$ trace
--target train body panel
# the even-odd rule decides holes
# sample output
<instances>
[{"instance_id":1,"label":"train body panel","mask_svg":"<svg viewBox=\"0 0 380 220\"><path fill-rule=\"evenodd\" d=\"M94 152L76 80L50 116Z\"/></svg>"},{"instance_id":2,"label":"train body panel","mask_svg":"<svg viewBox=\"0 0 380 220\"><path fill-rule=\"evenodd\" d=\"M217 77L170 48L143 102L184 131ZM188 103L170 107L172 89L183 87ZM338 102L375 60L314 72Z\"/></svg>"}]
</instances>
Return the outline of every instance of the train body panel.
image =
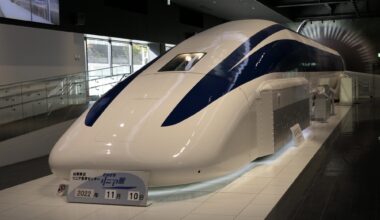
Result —
<instances>
[{"instance_id":1,"label":"train body panel","mask_svg":"<svg viewBox=\"0 0 380 220\"><path fill-rule=\"evenodd\" d=\"M245 20L227 23L198 34L180 44L139 72L134 74L110 90L76 121L57 143L51 152L49 160L52 171L63 178L68 178L71 169L101 169L135 171L146 171L150 173L150 186L159 186L183 184L200 181L227 174L257 158L274 152L275 149L262 149L258 140L259 126L257 108L260 102L260 92L265 82L287 78L302 78L309 81L313 88L321 78L328 78L333 85L340 72L334 61L339 60L338 54L334 51L296 34L272 22L260 20ZM326 57L333 58L331 62Z\"/></svg>"}]
</instances>

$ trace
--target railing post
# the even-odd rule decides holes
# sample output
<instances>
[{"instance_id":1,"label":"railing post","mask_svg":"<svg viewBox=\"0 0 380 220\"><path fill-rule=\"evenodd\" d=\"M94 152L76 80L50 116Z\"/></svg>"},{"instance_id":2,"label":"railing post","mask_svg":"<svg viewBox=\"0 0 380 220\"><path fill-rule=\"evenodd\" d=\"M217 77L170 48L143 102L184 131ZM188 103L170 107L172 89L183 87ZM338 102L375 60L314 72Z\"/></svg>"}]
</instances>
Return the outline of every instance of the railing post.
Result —
<instances>
[{"instance_id":1,"label":"railing post","mask_svg":"<svg viewBox=\"0 0 380 220\"><path fill-rule=\"evenodd\" d=\"M47 84L48 86L48 81L44 83L45 87L45 94L46 108L46 113L49 113L49 109L48 94L48 88Z\"/></svg>"},{"instance_id":2,"label":"railing post","mask_svg":"<svg viewBox=\"0 0 380 220\"><path fill-rule=\"evenodd\" d=\"M23 89L23 85L25 84L21 84L20 88L20 92L21 102L20 101L21 107L21 115L22 117L20 118L24 118L24 100Z\"/></svg>"}]
</instances>

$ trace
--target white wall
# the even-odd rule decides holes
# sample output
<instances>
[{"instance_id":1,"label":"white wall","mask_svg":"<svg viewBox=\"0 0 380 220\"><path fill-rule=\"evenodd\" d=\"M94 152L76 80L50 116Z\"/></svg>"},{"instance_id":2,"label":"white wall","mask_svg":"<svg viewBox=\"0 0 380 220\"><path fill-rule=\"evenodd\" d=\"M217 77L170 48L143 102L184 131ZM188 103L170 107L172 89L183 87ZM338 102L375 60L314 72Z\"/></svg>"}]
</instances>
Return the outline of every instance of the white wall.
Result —
<instances>
[{"instance_id":1,"label":"white wall","mask_svg":"<svg viewBox=\"0 0 380 220\"><path fill-rule=\"evenodd\" d=\"M61 136L69 127L75 120L70 120L68 121L57 124L41 129L22 135L0 142L0 167L35 158L41 157L49 154L52 148Z\"/></svg>"},{"instance_id":2,"label":"white wall","mask_svg":"<svg viewBox=\"0 0 380 220\"><path fill-rule=\"evenodd\" d=\"M0 85L16 82L25 81L59 75L80 72L85 70L85 62L83 34L65 32L10 25L0 24ZM76 60L74 56L81 57Z\"/></svg>"}]
</instances>

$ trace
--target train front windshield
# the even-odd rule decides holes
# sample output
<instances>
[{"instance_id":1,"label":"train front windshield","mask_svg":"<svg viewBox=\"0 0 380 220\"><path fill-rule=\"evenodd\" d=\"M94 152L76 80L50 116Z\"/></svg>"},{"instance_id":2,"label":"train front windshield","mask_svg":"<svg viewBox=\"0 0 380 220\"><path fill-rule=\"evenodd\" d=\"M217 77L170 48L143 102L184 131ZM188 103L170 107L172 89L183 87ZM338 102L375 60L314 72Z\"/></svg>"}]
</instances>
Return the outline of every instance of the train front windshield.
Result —
<instances>
[{"instance_id":1,"label":"train front windshield","mask_svg":"<svg viewBox=\"0 0 380 220\"><path fill-rule=\"evenodd\" d=\"M159 70L160 72L169 71L189 71L198 61L204 57L205 53L183 53L185 54L180 54L175 57Z\"/></svg>"}]
</instances>

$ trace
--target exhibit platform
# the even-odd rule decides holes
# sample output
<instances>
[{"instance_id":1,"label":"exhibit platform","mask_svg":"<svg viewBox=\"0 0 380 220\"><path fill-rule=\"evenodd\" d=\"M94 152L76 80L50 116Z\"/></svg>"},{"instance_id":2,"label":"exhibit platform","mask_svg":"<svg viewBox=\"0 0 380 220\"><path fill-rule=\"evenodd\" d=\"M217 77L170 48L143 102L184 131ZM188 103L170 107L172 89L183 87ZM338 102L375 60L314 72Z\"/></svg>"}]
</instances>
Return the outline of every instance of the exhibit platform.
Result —
<instances>
[{"instance_id":1,"label":"exhibit platform","mask_svg":"<svg viewBox=\"0 0 380 220\"><path fill-rule=\"evenodd\" d=\"M306 139L299 147L290 142L275 154L255 161L242 169L228 176L201 183L175 187L171 187L149 190L149 200L153 203L147 207L136 207L67 203L65 197L59 197L56 193L60 180L51 175L22 184L0 191L0 219L11 219L68 220L81 220L108 219L112 220L121 219L153 219L157 220L162 219L168 220L173 219L194 219L198 220L205 219L230 220L235 219L244 220L265 219L281 198L325 142L341 121L350 110L350 106L336 106L336 114L329 118L327 122L312 122L310 127L303 132ZM351 130L352 124L348 124L345 129ZM3 174L2 178L6 178Z\"/></svg>"}]
</instances>

